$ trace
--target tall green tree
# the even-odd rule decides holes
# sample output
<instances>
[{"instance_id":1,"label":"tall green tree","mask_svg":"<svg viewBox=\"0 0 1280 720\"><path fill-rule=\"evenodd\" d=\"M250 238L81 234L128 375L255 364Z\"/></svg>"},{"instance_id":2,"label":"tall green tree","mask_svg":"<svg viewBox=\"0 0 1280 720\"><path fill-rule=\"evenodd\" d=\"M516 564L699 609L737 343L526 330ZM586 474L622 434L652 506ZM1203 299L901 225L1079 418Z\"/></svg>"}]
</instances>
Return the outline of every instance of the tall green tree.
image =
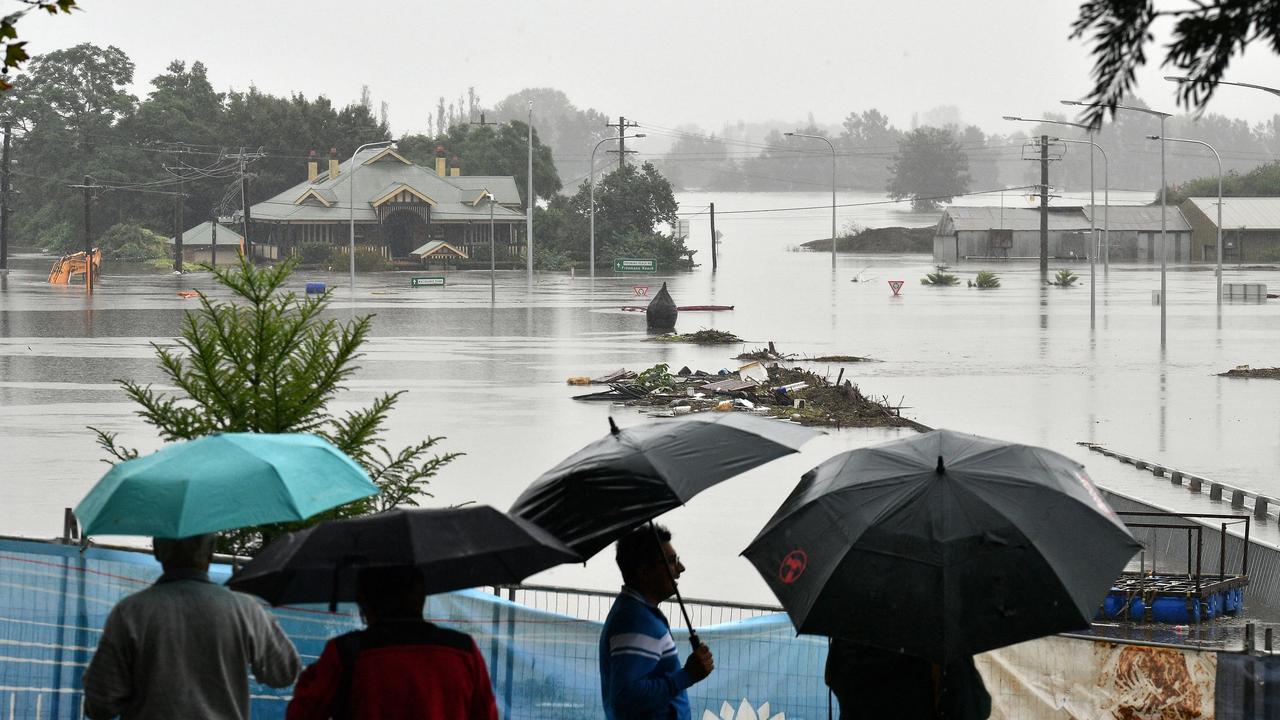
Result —
<instances>
[{"instance_id":1,"label":"tall green tree","mask_svg":"<svg viewBox=\"0 0 1280 720\"><path fill-rule=\"evenodd\" d=\"M136 413L168 443L224 432L314 433L328 440L363 466L380 490L379 495L345 505L304 522L251 528L226 534L223 547L237 553L251 553L278 535L325 519L356 516L403 505L415 505L432 477L459 453L433 454L433 449L443 438L431 437L394 451L381 440L387 418L404 391L384 393L368 407L338 415L328 408L355 373L373 318L366 315L342 324L325 314L330 295L300 297L284 289L296 264L290 261L259 270L242 259L238 267L213 269L217 282L232 293L232 301L220 301L201 294L199 310L187 313L176 351L153 343L159 365L172 391L127 380L117 380L127 396L140 407ZM138 456L137 450L117 443L117 434L90 427L112 460L124 461Z\"/></svg>"},{"instance_id":2,"label":"tall green tree","mask_svg":"<svg viewBox=\"0 0 1280 720\"><path fill-rule=\"evenodd\" d=\"M941 202L948 202L956 195L967 192L969 182L967 157L949 129L922 127L908 133L900 142L898 152L889 168L892 176L887 186L889 196L894 199L911 199L913 209L919 211L936 210Z\"/></svg>"}]
</instances>

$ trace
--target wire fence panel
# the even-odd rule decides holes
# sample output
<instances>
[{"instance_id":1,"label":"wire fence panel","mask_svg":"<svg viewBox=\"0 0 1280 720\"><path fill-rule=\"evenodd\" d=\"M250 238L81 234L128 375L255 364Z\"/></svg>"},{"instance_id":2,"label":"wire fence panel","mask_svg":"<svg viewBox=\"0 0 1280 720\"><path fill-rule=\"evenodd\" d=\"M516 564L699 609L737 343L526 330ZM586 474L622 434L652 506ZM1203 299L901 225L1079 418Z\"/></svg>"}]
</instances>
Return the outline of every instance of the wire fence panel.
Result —
<instances>
[{"instance_id":1,"label":"wire fence panel","mask_svg":"<svg viewBox=\"0 0 1280 720\"><path fill-rule=\"evenodd\" d=\"M0 539L0 720L83 718L82 675L95 649L109 611L121 598L148 587L159 575L159 567L147 554L94 548L85 551L49 543ZM425 612L429 620L470 634L486 658L502 718L518 719L601 718L598 653L601 624L612 603L614 594L558 588L500 588L499 593L518 599L516 603L487 591L470 591L430 597ZM770 608L699 601L690 605L692 620L716 656L716 672L689 692L695 720L748 717L738 712L746 705L765 720L801 720L827 717L827 694L821 678L826 652L825 639L796 636L786 616L769 612ZM341 606L335 614L323 608L275 608L273 612L307 664L315 662L328 639L361 626L354 606ZM276 690L254 683L250 687L253 718L282 719L291 689ZM224 581L230 572L225 565L210 569L214 581ZM675 637L687 655L687 632L675 629ZM679 629L679 611L667 606L663 610Z\"/></svg>"}]
</instances>

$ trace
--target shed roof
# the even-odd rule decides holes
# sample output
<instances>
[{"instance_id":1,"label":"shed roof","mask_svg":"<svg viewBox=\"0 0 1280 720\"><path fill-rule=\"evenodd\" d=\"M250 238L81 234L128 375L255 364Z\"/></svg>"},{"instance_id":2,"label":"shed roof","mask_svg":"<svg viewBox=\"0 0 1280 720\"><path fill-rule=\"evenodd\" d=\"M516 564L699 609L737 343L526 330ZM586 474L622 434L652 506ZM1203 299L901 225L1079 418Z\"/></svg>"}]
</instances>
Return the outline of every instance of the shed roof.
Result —
<instances>
[{"instance_id":1,"label":"shed roof","mask_svg":"<svg viewBox=\"0 0 1280 720\"><path fill-rule=\"evenodd\" d=\"M438 240L428 242L414 250L409 254L427 258L448 258L467 259L468 256L466 252L444 241Z\"/></svg>"},{"instance_id":2,"label":"shed roof","mask_svg":"<svg viewBox=\"0 0 1280 720\"><path fill-rule=\"evenodd\" d=\"M943 229L950 221L951 231L984 231L992 229L1007 229L1027 231L1038 230L1040 226L1040 214L1038 209L964 206L953 206L946 209L938 227ZM1065 208L1051 208L1049 215L1049 229L1057 231L1089 230L1089 221L1080 207L1067 207Z\"/></svg>"},{"instance_id":3,"label":"shed roof","mask_svg":"<svg viewBox=\"0 0 1280 720\"><path fill-rule=\"evenodd\" d=\"M1224 229L1269 230L1280 229L1280 197L1223 197L1222 224ZM1217 196L1212 197L1190 197L1186 202L1191 203L1208 218L1210 223L1217 223Z\"/></svg>"},{"instance_id":4,"label":"shed roof","mask_svg":"<svg viewBox=\"0 0 1280 720\"><path fill-rule=\"evenodd\" d=\"M372 204L386 194L388 188L401 184L408 186L438 203L432 210L432 217L440 220L477 219L479 214L488 219L488 208L484 205L483 213L476 213L467 205L479 190L488 190L498 199L498 205L494 210L494 221L510 223L522 219L524 215L506 206L520 206L521 200L515 180L512 176L479 176L441 177L432 170L409 163L397 154L376 148L363 151L354 158L341 162L336 177L330 178L326 171L313 182L303 182L251 207L253 220L268 222L347 222L353 213L349 198L354 197L354 218L356 222L369 223L377 221L377 213ZM314 201L296 202L309 192L328 201L329 205Z\"/></svg>"},{"instance_id":5,"label":"shed roof","mask_svg":"<svg viewBox=\"0 0 1280 720\"><path fill-rule=\"evenodd\" d=\"M212 221L205 221L183 232L183 240L184 246L204 246L212 244ZM243 237L237 232L220 223L217 229L217 240L219 245L237 245L243 241ZM170 236L165 240L171 245L176 243L176 238Z\"/></svg>"},{"instance_id":6,"label":"shed roof","mask_svg":"<svg viewBox=\"0 0 1280 720\"><path fill-rule=\"evenodd\" d=\"M1095 224L1098 229L1102 229L1105 220L1110 230L1125 231L1158 232L1161 228L1161 215L1159 206L1144 205L1146 206L1110 206L1108 211L1106 207L1100 206L1096 209ZM1178 206L1168 206L1166 210L1166 231L1171 232L1190 232L1191 228ZM1086 206L1083 210L1087 218L1090 210Z\"/></svg>"}]
</instances>

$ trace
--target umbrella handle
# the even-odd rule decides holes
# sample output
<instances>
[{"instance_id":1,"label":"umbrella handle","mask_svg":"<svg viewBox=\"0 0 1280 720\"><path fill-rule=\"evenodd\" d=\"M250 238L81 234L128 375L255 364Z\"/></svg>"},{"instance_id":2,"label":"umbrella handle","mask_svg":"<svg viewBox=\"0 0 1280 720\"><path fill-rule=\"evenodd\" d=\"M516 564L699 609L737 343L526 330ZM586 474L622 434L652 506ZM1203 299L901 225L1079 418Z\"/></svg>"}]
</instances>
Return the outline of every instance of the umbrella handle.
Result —
<instances>
[{"instance_id":1,"label":"umbrella handle","mask_svg":"<svg viewBox=\"0 0 1280 720\"><path fill-rule=\"evenodd\" d=\"M692 623L678 586L674 571L661 549L661 539L651 518L648 524L653 533L656 545L663 558L663 565L672 583L676 599L683 618L690 634L689 640L693 649L698 649L702 644Z\"/></svg>"}]
</instances>

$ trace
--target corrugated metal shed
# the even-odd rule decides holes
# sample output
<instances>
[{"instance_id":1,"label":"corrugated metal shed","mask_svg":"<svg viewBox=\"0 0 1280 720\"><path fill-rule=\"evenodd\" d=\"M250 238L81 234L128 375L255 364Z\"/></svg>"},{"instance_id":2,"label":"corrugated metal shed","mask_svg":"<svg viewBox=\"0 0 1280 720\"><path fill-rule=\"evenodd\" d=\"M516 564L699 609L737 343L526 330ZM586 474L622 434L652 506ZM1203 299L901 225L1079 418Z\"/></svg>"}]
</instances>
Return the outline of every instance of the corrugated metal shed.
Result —
<instances>
[{"instance_id":1,"label":"corrugated metal shed","mask_svg":"<svg viewBox=\"0 0 1280 720\"><path fill-rule=\"evenodd\" d=\"M250 211L255 222L348 222L350 218L349 198L354 195L354 216L357 223L377 223L377 213L371 203L385 193L386 189L397 184L406 185L437 202L431 217L442 220L488 219L489 210L486 205L481 213L468 205L479 191L488 189L500 203L494 210L495 221L512 222L523 218L523 214L503 205L519 206L521 201L514 178L510 176L476 176L440 177L433 170L404 162L399 156L379 149L368 149L355 157L356 172L351 172L351 160L340 163L337 177L331 180L325 172L313 183L303 182L269 199L253 205ZM313 196L297 203L310 189L329 202L329 207Z\"/></svg>"},{"instance_id":2,"label":"corrugated metal shed","mask_svg":"<svg viewBox=\"0 0 1280 720\"><path fill-rule=\"evenodd\" d=\"M1222 222L1224 229L1232 229L1243 228L1247 230L1280 230L1280 197L1223 197ZM1212 224L1217 222L1217 196L1211 197L1193 197L1188 199Z\"/></svg>"},{"instance_id":3,"label":"corrugated metal shed","mask_svg":"<svg viewBox=\"0 0 1280 720\"><path fill-rule=\"evenodd\" d=\"M992 229L1007 229L1023 231L1038 230L1040 226L1040 214L1038 209L986 207L952 206L946 209L938 227L942 228L947 227L949 218L951 231L984 231ZM1049 211L1049 229L1053 231L1087 231L1090 223L1081 208L1060 208Z\"/></svg>"},{"instance_id":4,"label":"corrugated metal shed","mask_svg":"<svg viewBox=\"0 0 1280 720\"><path fill-rule=\"evenodd\" d=\"M207 221L183 232L183 240L184 246L207 246L212 244L212 221ZM243 237L237 232L219 223L217 231L217 241L219 246L225 245L229 246L237 245L243 241ZM168 244L175 244L177 238L170 237L166 238Z\"/></svg>"},{"instance_id":5,"label":"corrugated metal shed","mask_svg":"<svg viewBox=\"0 0 1280 720\"><path fill-rule=\"evenodd\" d=\"M1099 232L1103 227L1104 218L1106 216L1110 231L1160 232L1160 206L1156 206L1110 206L1108 218L1106 208L1100 206L1097 208L1095 222ZM1191 227L1177 206L1166 206L1166 232L1190 232ZM1090 210L1086 207L1083 211L1087 219Z\"/></svg>"}]
</instances>

